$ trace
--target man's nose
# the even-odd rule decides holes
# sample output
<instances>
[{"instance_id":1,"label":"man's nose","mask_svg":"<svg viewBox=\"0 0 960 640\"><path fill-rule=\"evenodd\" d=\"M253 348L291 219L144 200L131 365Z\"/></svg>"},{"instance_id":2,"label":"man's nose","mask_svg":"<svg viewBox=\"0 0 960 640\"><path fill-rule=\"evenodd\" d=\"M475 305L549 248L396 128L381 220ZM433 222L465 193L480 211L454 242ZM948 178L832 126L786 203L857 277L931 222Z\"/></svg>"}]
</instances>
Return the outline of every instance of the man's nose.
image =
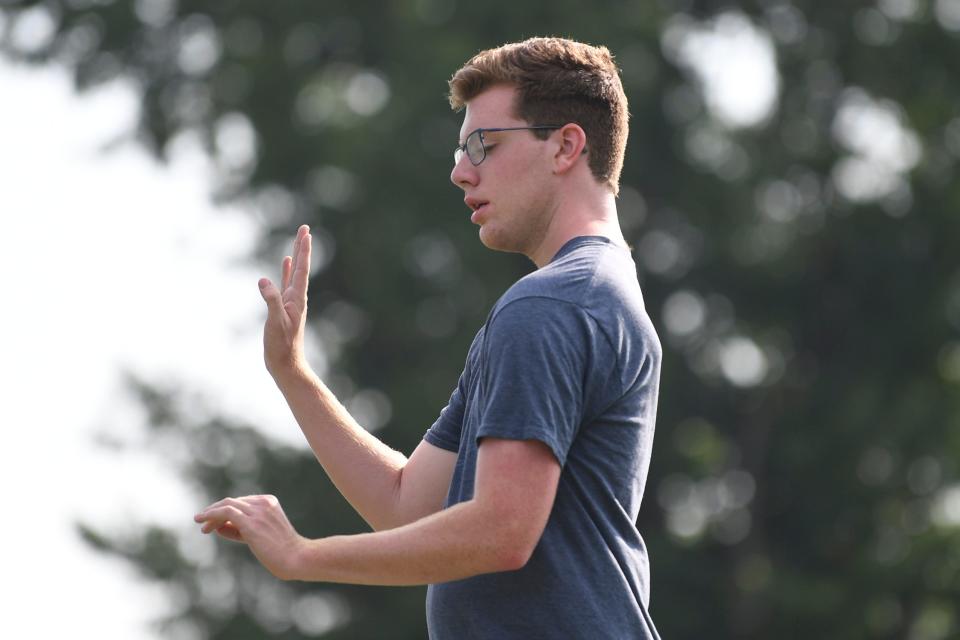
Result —
<instances>
[{"instance_id":1,"label":"man's nose","mask_svg":"<svg viewBox=\"0 0 960 640\"><path fill-rule=\"evenodd\" d=\"M476 186L477 178L477 173L476 169L465 153L454 166L449 179L457 186L464 190L470 186Z\"/></svg>"}]
</instances>

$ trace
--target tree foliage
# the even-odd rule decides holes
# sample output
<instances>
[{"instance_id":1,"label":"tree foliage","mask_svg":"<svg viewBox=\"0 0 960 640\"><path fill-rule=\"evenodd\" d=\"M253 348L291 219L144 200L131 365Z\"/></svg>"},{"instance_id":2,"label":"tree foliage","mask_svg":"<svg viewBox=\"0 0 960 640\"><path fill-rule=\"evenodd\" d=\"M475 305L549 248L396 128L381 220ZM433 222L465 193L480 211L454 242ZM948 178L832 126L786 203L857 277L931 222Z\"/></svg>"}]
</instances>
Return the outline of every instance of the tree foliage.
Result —
<instances>
[{"instance_id":1,"label":"tree foliage","mask_svg":"<svg viewBox=\"0 0 960 640\"><path fill-rule=\"evenodd\" d=\"M520 258L486 253L476 240L458 191L446 181L460 120L444 103L445 79L478 49L531 35L558 34L607 45L618 58L631 106L631 133L619 206L625 233L633 244L647 303L666 347L656 446L640 527L651 551L653 615L664 637L944 638L960 631L953 605L960 594L960 484L960 280L957 160L960 156L960 2L948 0L706 2L464 3L417 0L375 3L292 3L72 0L2 1L3 52L12 58L69 65L81 89L121 76L136 83L143 98L136 138L162 158L184 140L199 140L219 164L218 197L246 202L266 226L262 255L273 256L299 223L310 222L320 241L320 266L311 280L310 313L331 386L393 446L410 452L441 408L459 373L468 342L499 293L531 266ZM423 637L422 590L275 584L241 550L217 547L215 557L194 557L174 533L151 529L131 540L83 529L92 545L123 556L179 594L184 604L171 624L190 624L205 637ZM317 536L363 529L309 455L272 446L247 425L191 421L173 397L137 382L158 436L190 445L181 468L211 499L250 488L278 494L303 533ZM761 94L760 46L728 76L729 42L768 42L777 73L773 102L750 121L732 117L714 84L719 78L743 98Z\"/></svg>"}]
</instances>

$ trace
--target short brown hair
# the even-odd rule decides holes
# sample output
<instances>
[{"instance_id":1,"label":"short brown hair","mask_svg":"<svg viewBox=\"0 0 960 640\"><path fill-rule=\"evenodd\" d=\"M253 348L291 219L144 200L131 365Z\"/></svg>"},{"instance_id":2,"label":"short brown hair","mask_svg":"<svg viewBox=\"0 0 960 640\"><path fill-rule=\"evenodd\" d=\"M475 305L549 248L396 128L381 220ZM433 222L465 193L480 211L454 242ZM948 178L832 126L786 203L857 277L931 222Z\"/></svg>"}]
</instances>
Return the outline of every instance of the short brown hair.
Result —
<instances>
[{"instance_id":1,"label":"short brown hair","mask_svg":"<svg viewBox=\"0 0 960 640\"><path fill-rule=\"evenodd\" d=\"M615 195L618 191L628 131L627 101L616 66L608 49L561 38L532 38L522 42L508 44L478 53L453 75L449 82L449 101L452 108L459 111L472 99L494 85L507 84L517 88L517 98L514 108L516 115L530 124L577 124L585 131L589 152L589 167L597 180L610 186ZM549 133L534 131L544 137Z\"/></svg>"}]
</instances>

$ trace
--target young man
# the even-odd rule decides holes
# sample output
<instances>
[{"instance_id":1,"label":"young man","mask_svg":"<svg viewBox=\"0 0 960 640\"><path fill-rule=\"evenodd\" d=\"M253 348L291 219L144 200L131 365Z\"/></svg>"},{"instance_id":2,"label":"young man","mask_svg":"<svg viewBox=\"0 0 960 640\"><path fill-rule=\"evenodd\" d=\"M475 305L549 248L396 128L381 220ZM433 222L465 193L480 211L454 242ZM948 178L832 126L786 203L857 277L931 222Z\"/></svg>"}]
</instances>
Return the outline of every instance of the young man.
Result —
<instances>
[{"instance_id":1,"label":"young man","mask_svg":"<svg viewBox=\"0 0 960 640\"><path fill-rule=\"evenodd\" d=\"M627 134L627 102L609 51L562 39L538 38L481 52L450 80L452 107L466 110L451 180L464 191L482 242L491 249L524 253L539 268L515 284L496 304L472 344L462 376L447 406L408 460L359 426L304 361L303 338L311 242L308 228L300 227L291 256L283 260L281 289L263 278L259 285L269 311L264 335L266 364L290 406L316 456L343 495L372 526L374 533L309 540L298 536L273 496L226 498L195 516L204 531L247 543L258 559L279 578L389 585L428 584L427 615L431 638L658 638L648 613L649 575L646 550L635 524L648 470L655 420L661 356L659 341L645 311L633 261L618 224L615 201Z\"/></svg>"}]
</instances>

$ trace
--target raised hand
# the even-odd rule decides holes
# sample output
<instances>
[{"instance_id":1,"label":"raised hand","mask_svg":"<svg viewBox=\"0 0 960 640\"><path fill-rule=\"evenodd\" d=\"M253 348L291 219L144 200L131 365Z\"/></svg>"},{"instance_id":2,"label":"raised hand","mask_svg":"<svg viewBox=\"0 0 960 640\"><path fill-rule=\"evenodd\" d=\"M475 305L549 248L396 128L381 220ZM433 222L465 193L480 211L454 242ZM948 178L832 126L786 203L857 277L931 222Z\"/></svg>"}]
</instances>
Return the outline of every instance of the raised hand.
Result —
<instances>
[{"instance_id":1,"label":"raised hand","mask_svg":"<svg viewBox=\"0 0 960 640\"><path fill-rule=\"evenodd\" d=\"M302 225L298 230L291 256L284 257L282 264L281 286L279 290L268 278L261 278L258 283L261 294L267 305L268 312L264 330L264 358L267 369L275 377L307 367L303 346L311 252L311 237L308 225Z\"/></svg>"}]
</instances>

